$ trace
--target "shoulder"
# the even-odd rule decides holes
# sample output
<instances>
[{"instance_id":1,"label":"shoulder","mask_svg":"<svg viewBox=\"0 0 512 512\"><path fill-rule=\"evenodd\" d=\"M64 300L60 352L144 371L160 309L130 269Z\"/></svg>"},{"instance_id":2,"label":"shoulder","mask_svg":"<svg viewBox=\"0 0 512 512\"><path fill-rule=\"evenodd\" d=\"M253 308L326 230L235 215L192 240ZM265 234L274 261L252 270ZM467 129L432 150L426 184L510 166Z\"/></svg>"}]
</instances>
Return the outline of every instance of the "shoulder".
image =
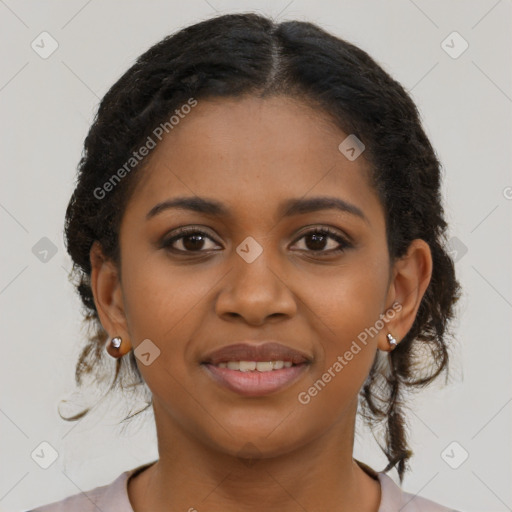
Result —
<instances>
[{"instance_id":1,"label":"shoulder","mask_svg":"<svg viewBox=\"0 0 512 512\"><path fill-rule=\"evenodd\" d=\"M32 509L26 512L67 512L71 511L82 512L97 512L101 510L105 512L111 511L122 512L133 512L128 496L127 487L128 478L137 471L146 465L122 472L116 479L109 484L97 487L88 491L82 492L69 496L64 499L43 505Z\"/></svg>"},{"instance_id":2,"label":"shoulder","mask_svg":"<svg viewBox=\"0 0 512 512\"><path fill-rule=\"evenodd\" d=\"M405 492L384 472L377 473L381 486L381 503L378 512L461 512L449 507L445 506L417 495Z\"/></svg>"}]
</instances>

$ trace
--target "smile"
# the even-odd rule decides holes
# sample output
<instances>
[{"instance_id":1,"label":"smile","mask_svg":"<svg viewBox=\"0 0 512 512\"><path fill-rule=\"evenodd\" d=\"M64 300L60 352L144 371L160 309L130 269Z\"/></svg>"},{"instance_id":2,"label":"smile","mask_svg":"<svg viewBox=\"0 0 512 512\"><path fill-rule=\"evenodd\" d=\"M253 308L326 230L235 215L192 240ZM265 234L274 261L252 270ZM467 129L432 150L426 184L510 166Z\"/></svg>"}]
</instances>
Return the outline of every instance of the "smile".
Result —
<instances>
[{"instance_id":1,"label":"smile","mask_svg":"<svg viewBox=\"0 0 512 512\"><path fill-rule=\"evenodd\" d=\"M261 396L281 391L290 386L300 378L308 369L310 365L306 363L294 364L290 361L275 360L277 361L260 362L252 361L235 361L221 362L216 365L209 363L204 363L201 365L214 382L232 391L245 396Z\"/></svg>"}]
</instances>

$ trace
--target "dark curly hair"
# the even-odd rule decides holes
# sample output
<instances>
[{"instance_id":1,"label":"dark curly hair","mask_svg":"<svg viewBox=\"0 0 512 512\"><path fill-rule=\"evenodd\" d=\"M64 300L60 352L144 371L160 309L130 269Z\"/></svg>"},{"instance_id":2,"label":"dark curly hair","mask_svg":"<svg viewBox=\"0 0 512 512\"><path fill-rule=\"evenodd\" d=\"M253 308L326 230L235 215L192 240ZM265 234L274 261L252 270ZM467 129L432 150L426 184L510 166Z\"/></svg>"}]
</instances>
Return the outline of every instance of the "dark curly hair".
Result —
<instances>
[{"instance_id":1,"label":"dark curly hair","mask_svg":"<svg viewBox=\"0 0 512 512\"><path fill-rule=\"evenodd\" d=\"M77 183L66 210L65 231L66 247L74 263L69 277L76 287L84 307L85 322L90 328L87 341L80 354L75 373L76 384L82 387L84 376L93 376L96 384L113 379L103 398L113 389L145 389L147 406L124 421L151 407L150 394L139 372L133 352L115 361L115 373L108 365L104 348L108 335L100 324L90 284L90 250L94 240L99 242L106 257L119 265L119 226L125 207L149 159L143 159L110 191L107 200L96 193L151 135L154 129L191 98L285 95L302 99L319 107L346 133L355 134L365 145L364 157L371 163L371 182L384 206L388 249L392 263L405 254L412 240L419 238L429 243L433 261L432 275L411 329L397 347L386 356L377 351L373 366L359 394L360 412L372 431L384 421L385 425L385 447L379 443L389 462L384 472L396 466L401 483L412 453L408 448L404 410L404 391L426 386L448 367L447 327L454 314L454 305L460 297L460 286L455 276L454 264L446 247L446 223L440 195L441 165L422 127L418 110L407 92L364 51L309 22L289 21L279 23L255 13L220 15L187 27L165 38L147 50L104 96L84 144L84 150L78 166ZM80 413L64 419L75 422L92 409L88 407Z\"/></svg>"}]
</instances>

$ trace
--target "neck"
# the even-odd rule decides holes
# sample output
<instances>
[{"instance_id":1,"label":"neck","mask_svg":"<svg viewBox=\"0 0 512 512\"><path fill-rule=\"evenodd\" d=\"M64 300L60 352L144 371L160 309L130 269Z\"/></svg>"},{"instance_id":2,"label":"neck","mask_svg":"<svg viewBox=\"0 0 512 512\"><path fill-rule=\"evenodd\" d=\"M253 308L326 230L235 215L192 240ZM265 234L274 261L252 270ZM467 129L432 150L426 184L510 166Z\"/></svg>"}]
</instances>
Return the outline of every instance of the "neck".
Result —
<instances>
[{"instance_id":1,"label":"neck","mask_svg":"<svg viewBox=\"0 0 512 512\"><path fill-rule=\"evenodd\" d=\"M380 504L380 484L359 467L352 457L356 408L348 418L340 422L323 436L284 453L276 453L266 456L257 450L258 456L251 457L251 445L233 455L202 443L163 414L155 401L154 403L159 445L159 461L130 480L128 490L134 512L181 510L217 512L225 511L254 512L265 510L279 510L283 512L331 510L341 512L357 510L363 512L377 512Z\"/></svg>"}]
</instances>

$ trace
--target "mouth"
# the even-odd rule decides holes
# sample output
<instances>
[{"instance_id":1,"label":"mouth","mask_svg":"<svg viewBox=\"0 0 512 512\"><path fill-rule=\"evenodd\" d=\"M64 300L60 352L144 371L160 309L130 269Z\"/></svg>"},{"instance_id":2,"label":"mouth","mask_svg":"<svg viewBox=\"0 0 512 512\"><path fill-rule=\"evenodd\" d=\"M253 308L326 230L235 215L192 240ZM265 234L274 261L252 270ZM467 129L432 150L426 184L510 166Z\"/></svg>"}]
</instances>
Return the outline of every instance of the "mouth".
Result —
<instances>
[{"instance_id":1,"label":"mouth","mask_svg":"<svg viewBox=\"0 0 512 512\"><path fill-rule=\"evenodd\" d=\"M231 361L227 363L216 365L205 363L203 365L209 375L219 384L239 394L246 396L261 396L281 391L294 383L309 367L308 363L293 364L289 361L272 361L266 362L244 361ZM275 367L272 369L257 369L256 365L265 365L264 368Z\"/></svg>"},{"instance_id":2,"label":"mouth","mask_svg":"<svg viewBox=\"0 0 512 512\"><path fill-rule=\"evenodd\" d=\"M309 369L311 359L307 354L275 342L261 345L254 345L243 343L228 346L216 351L205 357L201 365L214 382L238 394L245 396L260 396L279 392L289 387L294 383Z\"/></svg>"}]
</instances>

